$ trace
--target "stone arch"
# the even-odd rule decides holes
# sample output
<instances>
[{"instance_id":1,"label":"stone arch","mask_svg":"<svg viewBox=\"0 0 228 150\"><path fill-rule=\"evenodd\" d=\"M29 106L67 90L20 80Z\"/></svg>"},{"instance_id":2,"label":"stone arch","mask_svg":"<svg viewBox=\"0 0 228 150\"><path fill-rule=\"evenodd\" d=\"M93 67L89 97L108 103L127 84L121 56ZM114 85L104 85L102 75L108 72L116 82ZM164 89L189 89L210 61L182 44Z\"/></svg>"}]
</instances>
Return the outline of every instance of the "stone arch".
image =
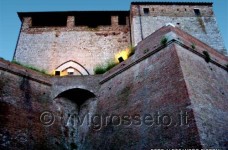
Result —
<instances>
[{"instance_id":1,"label":"stone arch","mask_svg":"<svg viewBox=\"0 0 228 150\"><path fill-rule=\"evenodd\" d=\"M73 68L79 72L79 74L84 75L90 75L88 71L84 66L77 62L72 60L68 60L70 61L67 61L63 63L57 67L56 67L55 71L60 71L60 72L69 68Z\"/></svg>"},{"instance_id":2,"label":"stone arch","mask_svg":"<svg viewBox=\"0 0 228 150\"><path fill-rule=\"evenodd\" d=\"M90 120L88 119L87 118L95 114L97 105L97 100L96 95L88 90L79 88L71 88L61 92L55 97L53 102L54 106L55 109L56 107L57 114L56 112L56 117L61 118L61 122L63 134L63 139L66 146L70 149L71 146L74 145L80 149L83 142L84 142L85 136L88 133L89 129Z\"/></svg>"},{"instance_id":3,"label":"stone arch","mask_svg":"<svg viewBox=\"0 0 228 150\"><path fill-rule=\"evenodd\" d=\"M58 98L63 97L68 99L75 103L80 107L84 102L85 104L85 101L91 98L95 98L96 97L95 94L88 90L79 88L73 88L66 90L58 94L55 98Z\"/></svg>"},{"instance_id":4,"label":"stone arch","mask_svg":"<svg viewBox=\"0 0 228 150\"><path fill-rule=\"evenodd\" d=\"M95 88L90 85L89 85L78 83L71 82L74 84L77 84L75 85L71 85L60 87L58 86L54 87L53 92L52 90L51 98L54 99L58 97L63 93L67 91L70 91L74 89L78 89L85 90L89 92L94 94L96 98L97 93L98 94Z\"/></svg>"}]
</instances>

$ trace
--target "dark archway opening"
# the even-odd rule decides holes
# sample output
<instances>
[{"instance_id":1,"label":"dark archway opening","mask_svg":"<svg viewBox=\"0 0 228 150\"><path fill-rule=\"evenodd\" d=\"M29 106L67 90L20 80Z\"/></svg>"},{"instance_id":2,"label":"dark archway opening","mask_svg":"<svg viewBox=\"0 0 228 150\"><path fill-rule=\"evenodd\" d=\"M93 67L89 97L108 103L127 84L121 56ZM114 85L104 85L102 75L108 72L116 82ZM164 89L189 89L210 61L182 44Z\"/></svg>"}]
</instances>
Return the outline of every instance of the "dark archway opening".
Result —
<instances>
[{"instance_id":1,"label":"dark archway opening","mask_svg":"<svg viewBox=\"0 0 228 150\"><path fill-rule=\"evenodd\" d=\"M96 97L95 96L94 94L87 90L81 89L75 88L77 89L72 89L65 91L57 96L57 98L64 97L70 100L78 105L78 107L79 107L89 99L92 98Z\"/></svg>"},{"instance_id":2,"label":"dark archway opening","mask_svg":"<svg viewBox=\"0 0 228 150\"><path fill-rule=\"evenodd\" d=\"M81 149L82 143L84 142L85 136L88 133L89 129L90 119L86 119L95 113L97 103L95 94L85 89L74 88L65 91L61 93L56 97L54 101L56 108L58 112L58 118L61 118L61 124L62 134L65 145L67 148L65 149Z\"/></svg>"}]
</instances>

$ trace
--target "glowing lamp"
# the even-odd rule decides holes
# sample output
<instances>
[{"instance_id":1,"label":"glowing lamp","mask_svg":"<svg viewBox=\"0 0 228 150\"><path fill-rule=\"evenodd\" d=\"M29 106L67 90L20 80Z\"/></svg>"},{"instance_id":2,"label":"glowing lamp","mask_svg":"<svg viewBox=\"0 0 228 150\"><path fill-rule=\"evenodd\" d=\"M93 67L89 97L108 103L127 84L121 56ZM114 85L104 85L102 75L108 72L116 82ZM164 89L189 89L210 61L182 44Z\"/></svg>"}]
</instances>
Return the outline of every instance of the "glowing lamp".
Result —
<instances>
[{"instance_id":1,"label":"glowing lamp","mask_svg":"<svg viewBox=\"0 0 228 150\"><path fill-rule=\"evenodd\" d=\"M129 53L129 49L126 49L121 51L116 54L115 55L115 59L116 63L120 63L128 58Z\"/></svg>"}]
</instances>

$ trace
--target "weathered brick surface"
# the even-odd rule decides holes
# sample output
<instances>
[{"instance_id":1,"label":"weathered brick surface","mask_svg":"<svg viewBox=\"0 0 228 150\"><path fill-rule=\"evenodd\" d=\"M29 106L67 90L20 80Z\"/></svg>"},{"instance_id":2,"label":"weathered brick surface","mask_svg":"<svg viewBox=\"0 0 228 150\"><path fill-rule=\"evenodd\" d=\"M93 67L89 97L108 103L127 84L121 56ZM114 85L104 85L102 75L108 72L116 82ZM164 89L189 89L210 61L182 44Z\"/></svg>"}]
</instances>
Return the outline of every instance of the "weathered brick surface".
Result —
<instances>
[{"instance_id":1,"label":"weathered brick surface","mask_svg":"<svg viewBox=\"0 0 228 150\"><path fill-rule=\"evenodd\" d=\"M52 98L54 98L58 96L61 93L70 89L78 88L81 89L85 89L96 95L99 95L99 91L100 87L99 81L102 79L102 75L92 75L88 76L79 76L75 78L74 76L68 76L64 78L60 77L54 77L50 80L52 80L52 85L56 85L52 87Z\"/></svg>"},{"instance_id":2,"label":"weathered brick surface","mask_svg":"<svg viewBox=\"0 0 228 150\"><path fill-rule=\"evenodd\" d=\"M228 58L228 57L222 54L217 51L217 48L214 48L209 45L208 45L204 43L198 39L187 33L182 31L182 30L179 29L181 28L172 28L172 32L173 31L177 34L180 41L184 44L192 48L192 45L195 45L195 50L201 53L204 51L206 51L211 55L212 59L216 61L217 62L221 63L223 65L227 64Z\"/></svg>"},{"instance_id":3,"label":"weathered brick surface","mask_svg":"<svg viewBox=\"0 0 228 150\"><path fill-rule=\"evenodd\" d=\"M149 4L132 4L131 7L131 14L134 16L139 16L139 13L143 16L166 16L175 17L173 16L180 17L184 17L182 16L191 17L195 17L195 14L193 10L196 8L200 9L200 12L202 16L210 17L213 16L213 11L212 6L211 4L199 5L195 4L195 5L182 4L177 5L175 4L171 5L163 4L158 4L153 3ZM144 14L143 8L149 8L149 14ZM138 7L140 7L140 12L139 12Z\"/></svg>"},{"instance_id":4,"label":"weathered brick surface","mask_svg":"<svg viewBox=\"0 0 228 150\"><path fill-rule=\"evenodd\" d=\"M50 76L36 71L34 71L30 69L23 67L20 65L12 63L11 62L0 59L0 69L7 72L12 73L21 77L24 77L29 79L30 80L35 81L41 83L45 85L51 85Z\"/></svg>"},{"instance_id":5,"label":"weathered brick surface","mask_svg":"<svg viewBox=\"0 0 228 150\"><path fill-rule=\"evenodd\" d=\"M135 48L137 49L135 58L136 57L138 58L140 57L147 53L156 49L160 46L162 45L161 42L162 38L165 36L167 37L168 41L174 39L179 41L185 45L192 49L192 45L196 46L194 50L202 54L203 54L203 51L207 51L210 54L211 58L212 59L221 64L225 66L227 64L228 58L228 57L221 54L215 49L209 46L204 43L186 32L183 32L180 28L176 27L168 26L164 26L158 30L147 37L142 41L138 43L137 47Z\"/></svg>"},{"instance_id":6,"label":"weathered brick surface","mask_svg":"<svg viewBox=\"0 0 228 150\"><path fill-rule=\"evenodd\" d=\"M113 59L115 54L131 45L130 42L130 36L129 25L118 25L118 17L112 17L113 24L109 26L99 26L96 28L91 28L84 26L74 26L74 17L68 16L67 27L47 27L45 28L31 27L31 18L27 17L24 20L18 43L15 54L14 59L24 64L31 65L38 68L46 70L48 73L52 73L58 66L67 61L72 60L76 61L83 66L88 70L90 74L93 74L93 70L96 65L103 63L109 59Z\"/></svg>"},{"instance_id":7,"label":"weathered brick surface","mask_svg":"<svg viewBox=\"0 0 228 150\"><path fill-rule=\"evenodd\" d=\"M133 115L138 114L142 116L146 114L154 114L158 112L161 114L168 114L173 115L173 121L177 123L178 119L174 117L177 116L179 111L186 111L189 115L189 127L184 126L180 127L170 126L168 127L156 125L150 126L143 125L139 126L110 126L112 125L105 126L99 131L98 131L93 134L92 128L86 140L86 146L95 148L95 149L99 148L106 149L110 147L117 149L124 149L128 148L133 149L163 148L186 147L200 147L199 138L191 109L189 109L190 102L177 55L174 46L171 45L162 51L144 60L138 64L101 85L100 94L98 105L97 113L103 115L114 114L122 116L125 115ZM101 141L97 140L102 138L104 134L107 136Z\"/></svg>"},{"instance_id":8,"label":"weathered brick surface","mask_svg":"<svg viewBox=\"0 0 228 150\"><path fill-rule=\"evenodd\" d=\"M160 28L168 23L171 23L185 31L191 35L204 42L208 45L219 51L219 52L226 53L224 43L217 26L216 20L213 14L212 6L208 5L203 6L193 5L158 5L131 5L131 23L132 37L133 45L135 45L142 40L141 33L142 32L143 39ZM197 17L194 13L194 8L199 8L202 16ZM150 12L149 14L144 14L143 8L149 8ZM140 9L140 17L138 9Z\"/></svg>"},{"instance_id":9,"label":"weathered brick surface","mask_svg":"<svg viewBox=\"0 0 228 150\"><path fill-rule=\"evenodd\" d=\"M26 72L21 67L11 64L6 69L2 64L6 62L1 60L0 79L0 118L1 122L0 127L0 149L35 149L35 147L55 147L55 143L53 141L55 136L59 136L59 130L54 128L50 129L43 128L43 126L39 121L39 116L42 111L51 109L50 108L51 99L49 98L50 94L50 85L45 84L48 82L48 78L32 71ZM41 79L34 80L34 78L39 77L39 75ZM11 69L12 72L8 72L7 69ZM42 82L42 79L45 79L45 82Z\"/></svg>"},{"instance_id":10,"label":"weathered brick surface","mask_svg":"<svg viewBox=\"0 0 228 150\"><path fill-rule=\"evenodd\" d=\"M227 58L179 29L168 26L162 28L141 42L139 44L134 55L111 70L103 75L89 76L77 76L53 77L41 74L0 59L0 149L72 149L76 148L81 149L140 149L163 148L227 148L227 109L228 85L227 80L228 74L224 67ZM103 117L110 115L119 115L119 117L126 115L134 116L138 114L141 118L147 114L153 115L153 122L159 112L159 116L166 115L170 116L172 120L170 125L158 124L154 123L150 125L143 124L139 125L112 125L119 120L104 122L100 122L101 127L98 131L97 127L91 124L91 120L86 120L82 126L78 125L79 121L76 117L82 117L87 114L91 116L96 114ZM40 114L46 110L52 112L55 117L55 123L51 126L44 126L40 121ZM183 43L173 42L162 47L159 39L163 36L171 33ZM215 62L206 63L201 53L203 49L209 52ZM185 124L180 119L180 112L187 113L187 124ZM196 48L194 51L189 48L192 41L196 43ZM147 48L150 50L145 53L142 51ZM63 95L70 91L71 93L67 95Z\"/></svg>"},{"instance_id":11,"label":"weathered brick surface","mask_svg":"<svg viewBox=\"0 0 228 150\"><path fill-rule=\"evenodd\" d=\"M4 150L9 149L74 149L71 147L81 147L80 143L84 138L88 131L88 127L87 124L83 126L74 126L77 121L74 115L78 115L82 118L84 114L90 113L92 115L96 107L97 99L96 101L96 96L100 87L99 82L101 76L91 76L77 77L53 78L25 68L0 59L0 122L1 120L0 129L0 149ZM63 97L59 96L62 92L76 88L89 90L95 93L95 97L86 100L80 108L78 107L77 96L73 101ZM54 124L50 126L44 126L40 120L40 116L45 111L52 112L55 117ZM79 115L79 108L81 113Z\"/></svg>"},{"instance_id":12,"label":"weathered brick surface","mask_svg":"<svg viewBox=\"0 0 228 150\"><path fill-rule=\"evenodd\" d=\"M177 51L180 58L180 62L182 70L183 70L184 78L186 82L190 96L192 107L196 121L200 136L200 140L202 144L203 148L221 148L226 149L228 146L228 134L227 136L228 130L227 126L228 124L228 113L227 109L228 105L228 72L224 70L219 68L211 63L206 63L205 60L192 53L187 51L181 47L177 45Z\"/></svg>"},{"instance_id":13,"label":"weathered brick surface","mask_svg":"<svg viewBox=\"0 0 228 150\"><path fill-rule=\"evenodd\" d=\"M113 16L110 16L111 21L111 25L104 26L100 25L96 28L92 28L87 26L74 26L77 21L77 15L74 17L75 13L79 14L79 12L69 12L55 13L61 15L67 15L66 23L66 27L32 27L32 19L33 15L38 15L38 13L19 13L19 16L22 21L22 28L15 54L14 59L22 63L46 70L48 73L52 73L56 67L65 62L71 60L75 61L83 66L88 70L90 74L93 74L93 70L97 64L103 63L109 59L113 58L118 51L122 50L131 45L137 45L140 41L168 23L172 23L181 29L222 53L225 54L226 52L222 38L219 32L215 17L214 16L211 3L177 4L139 3L141 4L133 3L129 12L125 11L121 12L113 12ZM126 25L119 25L118 20L118 15L120 14L126 18ZM195 7L200 10L200 16L196 16L194 12ZM149 8L149 14L144 14L143 8Z\"/></svg>"},{"instance_id":14,"label":"weathered brick surface","mask_svg":"<svg viewBox=\"0 0 228 150\"><path fill-rule=\"evenodd\" d=\"M173 43L174 41L185 46L186 49L198 55L200 55L200 57L204 57L203 51L207 51L209 53L211 60L215 64L223 68L223 69L227 69L225 67L228 62L228 57L221 54L217 51L194 37L176 27L168 26L164 26L149 36L147 37L137 45L135 54L125 61L120 64L121 65L115 66L115 67L104 74L104 79L100 82L103 83L112 78L112 76L118 75L122 71L136 63L137 64L138 63L146 57L148 57L161 50L164 48L164 45L160 42L163 36L166 36L168 40L166 44L171 43L169 42ZM193 50L192 46L193 42L195 44L195 48Z\"/></svg>"}]
</instances>

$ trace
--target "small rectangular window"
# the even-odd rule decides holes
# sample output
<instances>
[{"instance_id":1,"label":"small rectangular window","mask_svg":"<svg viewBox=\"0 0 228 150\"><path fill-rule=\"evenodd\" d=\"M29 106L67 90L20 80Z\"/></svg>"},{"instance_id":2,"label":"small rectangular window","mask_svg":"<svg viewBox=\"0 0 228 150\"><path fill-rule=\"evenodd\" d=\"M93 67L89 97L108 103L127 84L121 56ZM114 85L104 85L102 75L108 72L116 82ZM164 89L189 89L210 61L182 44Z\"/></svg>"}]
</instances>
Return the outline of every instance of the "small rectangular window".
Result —
<instances>
[{"instance_id":1,"label":"small rectangular window","mask_svg":"<svg viewBox=\"0 0 228 150\"><path fill-rule=\"evenodd\" d=\"M148 15L149 13L149 8L143 8L144 14Z\"/></svg>"},{"instance_id":2,"label":"small rectangular window","mask_svg":"<svg viewBox=\"0 0 228 150\"><path fill-rule=\"evenodd\" d=\"M200 15L200 10L198 9L194 9L195 14L196 16L200 16L201 14Z\"/></svg>"},{"instance_id":3,"label":"small rectangular window","mask_svg":"<svg viewBox=\"0 0 228 150\"><path fill-rule=\"evenodd\" d=\"M55 75L58 76L60 76L60 71L55 71Z\"/></svg>"}]
</instances>

